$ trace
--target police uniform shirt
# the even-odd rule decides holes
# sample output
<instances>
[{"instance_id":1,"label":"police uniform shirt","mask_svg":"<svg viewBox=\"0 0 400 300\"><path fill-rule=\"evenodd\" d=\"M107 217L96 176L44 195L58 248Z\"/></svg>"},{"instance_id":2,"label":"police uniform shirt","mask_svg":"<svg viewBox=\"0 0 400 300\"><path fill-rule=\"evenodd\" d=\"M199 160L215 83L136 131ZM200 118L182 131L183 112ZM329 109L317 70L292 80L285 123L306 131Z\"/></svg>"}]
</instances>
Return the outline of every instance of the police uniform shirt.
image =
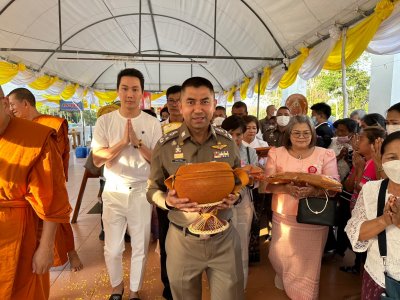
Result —
<instances>
[{"instance_id":1,"label":"police uniform shirt","mask_svg":"<svg viewBox=\"0 0 400 300\"><path fill-rule=\"evenodd\" d=\"M282 141L284 133L285 132L278 131L280 130L276 128L276 129L267 130L263 135L263 140L267 142L269 145L270 146L278 147L282 146Z\"/></svg>"},{"instance_id":2,"label":"police uniform shirt","mask_svg":"<svg viewBox=\"0 0 400 300\"><path fill-rule=\"evenodd\" d=\"M215 161L220 162L226 162L233 168L240 167L240 161L239 150L229 134L224 130L210 125L207 140L202 144L197 143L191 136L189 130L184 122L181 127L163 136L159 141L152 154L151 170L148 185L147 198L150 203L154 203L164 209L168 209L165 202L167 189L163 181L171 175L175 174L179 166L189 163L195 163ZM171 222L181 226L186 227L195 221L199 215L198 213L190 213L174 209L169 211L168 216ZM218 217L227 220L232 217L232 213L231 209L218 210Z\"/></svg>"}]
</instances>

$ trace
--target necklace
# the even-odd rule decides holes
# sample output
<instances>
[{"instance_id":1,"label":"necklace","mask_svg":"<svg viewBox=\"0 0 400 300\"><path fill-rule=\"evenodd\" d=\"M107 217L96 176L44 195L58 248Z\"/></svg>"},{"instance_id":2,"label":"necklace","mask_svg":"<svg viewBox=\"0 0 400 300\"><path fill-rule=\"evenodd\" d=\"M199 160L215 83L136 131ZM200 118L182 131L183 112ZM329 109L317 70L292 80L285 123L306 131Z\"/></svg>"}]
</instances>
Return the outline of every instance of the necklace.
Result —
<instances>
[{"instance_id":1,"label":"necklace","mask_svg":"<svg viewBox=\"0 0 400 300\"><path fill-rule=\"evenodd\" d=\"M308 152L308 151L304 154L298 153L291 148L290 150L295 157L296 158L300 160L304 159L303 158L303 155L307 156ZM311 150L312 149L312 151L314 147L312 148L307 150Z\"/></svg>"}]
</instances>

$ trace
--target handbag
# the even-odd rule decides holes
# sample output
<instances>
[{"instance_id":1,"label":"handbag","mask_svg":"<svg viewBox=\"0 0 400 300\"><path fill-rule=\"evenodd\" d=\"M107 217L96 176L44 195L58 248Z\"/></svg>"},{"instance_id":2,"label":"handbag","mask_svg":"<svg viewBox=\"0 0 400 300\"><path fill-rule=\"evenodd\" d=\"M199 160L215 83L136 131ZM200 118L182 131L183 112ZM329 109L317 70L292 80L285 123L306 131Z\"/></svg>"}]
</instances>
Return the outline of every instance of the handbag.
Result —
<instances>
[{"instance_id":1,"label":"handbag","mask_svg":"<svg viewBox=\"0 0 400 300\"><path fill-rule=\"evenodd\" d=\"M310 224L317 225L332 226L336 225L337 221L336 213L337 207L337 200L330 200L325 189L324 191L325 195L325 199L318 197L311 197L303 198L299 199L297 215L296 219L298 223Z\"/></svg>"},{"instance_id":2,"label":"handbag","mask_svg":"<svg viewBox=\"0 0 400 300\"><path fill-rule=\"evenodd\" d=\"M387 244L386 234L386 230L384 230L378 234L378 241L379 251L381 256L383 260L383 264L385 269L384 277L385 275L385 292L381 296L381 300L388 299L400 299L400 282L390 277L386 271ZM388 178L382 181L379 192L378 200L377 213L377 217L382 216L385 204L385 197L386 191L388 184Z\"/></svg>"}]
</instances>

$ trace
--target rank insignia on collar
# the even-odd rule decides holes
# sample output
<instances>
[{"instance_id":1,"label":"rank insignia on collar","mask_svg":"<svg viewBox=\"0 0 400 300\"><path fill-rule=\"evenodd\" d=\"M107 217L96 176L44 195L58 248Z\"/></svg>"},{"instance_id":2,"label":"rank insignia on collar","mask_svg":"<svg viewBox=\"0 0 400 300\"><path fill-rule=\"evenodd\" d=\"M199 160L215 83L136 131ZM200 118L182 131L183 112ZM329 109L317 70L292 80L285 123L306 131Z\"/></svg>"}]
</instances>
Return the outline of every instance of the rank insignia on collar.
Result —
<instances>
[{"instance_id":1,"label":"rank insignia on collar","mask_svg":"<svg viewBox=\"0 0 400 300\"><path fill-rule=\"evenodd\" d=\"M182 149L178 144L176 148L175 147L174 159L183 159L184 157L182 150Z\"/></svg>"},{"instance_id":2,"label":"rank insignia on collar","mask_svg":"<svg viewBox=\"0 0 400 300\"><path fill-rule=\"evenodd\" d=\"M225 148L226 147L228 146L225 144L220 143L222 142L218 142L217 145L210 146L212 147L210 148L221 150Z\"/></svg>"}]
</instances>

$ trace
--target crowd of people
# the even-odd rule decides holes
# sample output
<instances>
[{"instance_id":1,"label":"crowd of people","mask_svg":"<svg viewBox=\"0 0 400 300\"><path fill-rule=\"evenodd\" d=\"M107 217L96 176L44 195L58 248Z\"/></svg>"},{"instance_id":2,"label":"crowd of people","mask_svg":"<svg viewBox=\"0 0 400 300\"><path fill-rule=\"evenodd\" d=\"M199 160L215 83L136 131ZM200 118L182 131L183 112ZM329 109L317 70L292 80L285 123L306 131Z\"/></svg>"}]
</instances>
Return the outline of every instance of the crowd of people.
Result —
<instances>
[{"instance_id":1,"label":"crowd of people","mask_svg":"<svg viewBox=\"0 0 400 300\"><path fill-rule=\"evenodd\" d=\"M376 113L367 114L361 110L354 111L349 117L331 122L331 107L323 102L312 105L310 116L288 106L269 105L266 110L266 117L260 120L250 115L244 102L235 102L229 117L225 107L216 105L214 90L210 81L201 77L188 78L181 86L172 86L166 91L167 103L160 113L161 121L139 109L144 87L144 76L137 69L124 69L117 76L117 92L121 103L120 108L98 118L92 142L92 159L95 166L104 168L105 185L103 196L104 256L111 286L111 300L122 299L124 292L124 278L122 262L127 230L129 234L132 250L129 280L129 299L139 299L147 257L152 221L156 221L160 252L161 279L164 286L163 294L164 299L201 299L203 272L207 274L212 299L243 299L248 281L249 264L260 262L260 226L265 223L268 229L269 260L276 274L274 284L292 299L319 299L321 262L324 253L331 251L341 256L350 248L356 253L354 265L341 267L342 271L363 275L361 299L380 299L382 292L389 297L393 287L388 285L388 280L400 281L400 127L400 102L387 109L386 117ZM68 178L69 145L65 120L41 114L36 110L34 94L24 88L18 88L5 96L0 88L0 242L1 263L0 294L3 299L49 299L49 267L65 264L69 259L72 270L79 271L84 267L75 249L73 234L69 220L70 207L65 182ZM325 197L326 191L310 185L284 184L268 184L253 180L238 193L228 194L218 206L218 218L231 224L224 232L210 234L195 234L187 228L199 217L202 208L195 202L178 196L175 190L169 190L163 181L185 164L212 161L226 162L234 169L251 165L263 169L267 176L283 172L296 172L325 175L343 183L343 192L328 195L337 200L337 227L298 223L296 217L300 198ZM258 155L256 149L270 147L267 156ZM388 253L381 253L383 243Z\"/></svg>"}]
</instances>

